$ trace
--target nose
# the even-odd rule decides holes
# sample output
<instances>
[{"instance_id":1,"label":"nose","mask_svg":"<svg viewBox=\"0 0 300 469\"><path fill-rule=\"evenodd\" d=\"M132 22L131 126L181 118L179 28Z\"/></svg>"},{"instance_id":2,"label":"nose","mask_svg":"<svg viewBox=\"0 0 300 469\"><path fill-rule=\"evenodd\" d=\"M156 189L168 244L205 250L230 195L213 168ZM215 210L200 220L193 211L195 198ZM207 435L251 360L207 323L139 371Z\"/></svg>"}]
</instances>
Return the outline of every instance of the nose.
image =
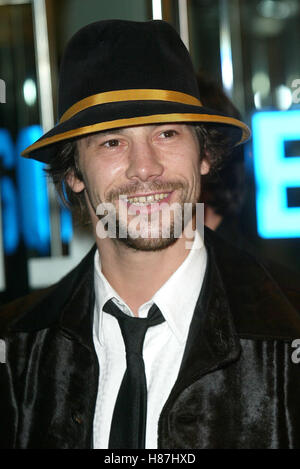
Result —
<instances>
[{"instance_id":1,"label":"nose","mask_svg":"<svg viewBox=\"0 0 300 469\"><path fill-rule=\"evenodd\" d=\"M162 175L164 168L159 156L158 151L147 139L143 140L145 141L133 142L130 151L129 162L127 170L126 175L128 179L138 179L144 182L149 180L153 180Z\"/></svg>"}]
</instances>

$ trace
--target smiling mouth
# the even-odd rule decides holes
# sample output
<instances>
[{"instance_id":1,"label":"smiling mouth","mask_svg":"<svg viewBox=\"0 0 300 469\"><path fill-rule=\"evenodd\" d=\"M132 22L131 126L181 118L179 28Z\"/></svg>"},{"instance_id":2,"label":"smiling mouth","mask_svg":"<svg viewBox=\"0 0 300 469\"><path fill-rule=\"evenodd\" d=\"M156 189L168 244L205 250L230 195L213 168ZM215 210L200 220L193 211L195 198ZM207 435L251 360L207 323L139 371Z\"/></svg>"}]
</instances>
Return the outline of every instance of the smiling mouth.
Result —
<instances>
[{"instance_id":1,"label":"smiling mouth","mask_svg":"<svg viewBox=\"0 0 300 469\"><path fill-rule=\"evenodd\" d=\"M137 205L148 205L158 203L166 199L170 196L171 192L163 193L157 193L148 195L134 196L130 197L126 196L127 203Z\"/></svg>"}]
</instances>

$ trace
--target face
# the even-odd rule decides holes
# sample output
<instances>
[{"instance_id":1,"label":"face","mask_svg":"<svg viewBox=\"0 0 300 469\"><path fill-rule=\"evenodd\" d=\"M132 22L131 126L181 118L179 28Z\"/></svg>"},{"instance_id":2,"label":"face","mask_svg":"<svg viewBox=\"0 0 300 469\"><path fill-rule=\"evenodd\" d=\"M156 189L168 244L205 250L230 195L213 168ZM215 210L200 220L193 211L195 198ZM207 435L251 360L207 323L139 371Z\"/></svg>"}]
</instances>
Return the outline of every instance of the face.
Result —
<instances>
[{"instance_id":1,"label":"face","mask_svg":"<svg viewBox=\"0 0 300 469\"><path fill-rule=\"evenodd\" d=\"M99 220L95 216L98 205L104 203L112 203L116 210L117 236L120 229L126 232L126 237L119 237L115 242L123 242L132 248L142 250L152 250L163 249L176 241L175 231L183 218L183 207L185 203L195 203L199 200L201 174L206 174L210 168L205 160L200 160L198 139L192 126L181 124L139 126L97 133L83 138L78 142L79 158L79 166L84 180L79 180L73 175L69 176L68 183L75 192L85 191L91 213L92 220Z\"/></svg>"}]
</instances>

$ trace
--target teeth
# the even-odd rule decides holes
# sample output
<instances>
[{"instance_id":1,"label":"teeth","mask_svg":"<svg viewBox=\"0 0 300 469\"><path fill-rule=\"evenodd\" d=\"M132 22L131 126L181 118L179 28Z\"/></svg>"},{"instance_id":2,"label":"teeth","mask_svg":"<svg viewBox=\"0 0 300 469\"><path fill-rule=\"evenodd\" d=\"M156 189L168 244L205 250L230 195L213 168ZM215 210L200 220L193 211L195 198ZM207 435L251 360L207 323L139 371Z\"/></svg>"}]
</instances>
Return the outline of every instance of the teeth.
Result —
<instances>
[{"instance_id":1,"label":"teeth","mask_svg":"<svg viewBox=\"0 0 300 469\"><path fill-rule=\"evenodd\" d=\"M165 198L169 196L169 194L167 193L162 193L158 194L146 196L136 197L128 197L127 200L129 203L142 204L149 204L154 203Z\"/></svg>"}]
</instances>

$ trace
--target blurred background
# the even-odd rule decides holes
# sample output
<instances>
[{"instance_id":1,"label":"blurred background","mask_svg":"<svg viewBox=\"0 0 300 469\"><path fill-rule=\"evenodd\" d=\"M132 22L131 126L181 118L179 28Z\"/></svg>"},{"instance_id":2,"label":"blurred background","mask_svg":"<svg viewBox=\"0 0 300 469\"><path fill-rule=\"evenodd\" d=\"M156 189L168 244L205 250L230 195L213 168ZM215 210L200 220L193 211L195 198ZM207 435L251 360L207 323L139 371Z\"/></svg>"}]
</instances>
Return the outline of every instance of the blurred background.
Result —
<instances>
[{"instance_id":1,"label":"blurred background","mask_svg":"<svg viewBox=\"0 0 300 469\"><path fill-rule=\"evenodd\" d=\"M43 164L18 157L20 152L56 123L58 72L63 51L67 41L80 27L97 20L114 18L141 21L152 19L164 19L176 28L190 52L197 73L203 102L232 115L240 115L253 131L252 140L232 156L231 162L218 177L208 178L204 183L204 199L208 207L206 223L236 245L243 247L265 260L279 263L292 272L300 273L300 0L54 0L10 1L0 0L0 288L0 303L5 302L57 281L86 254L93 242L89 227L80 227L68 212L58 201L52 186L45 176Z\"/></svg>"}]
</instances>

